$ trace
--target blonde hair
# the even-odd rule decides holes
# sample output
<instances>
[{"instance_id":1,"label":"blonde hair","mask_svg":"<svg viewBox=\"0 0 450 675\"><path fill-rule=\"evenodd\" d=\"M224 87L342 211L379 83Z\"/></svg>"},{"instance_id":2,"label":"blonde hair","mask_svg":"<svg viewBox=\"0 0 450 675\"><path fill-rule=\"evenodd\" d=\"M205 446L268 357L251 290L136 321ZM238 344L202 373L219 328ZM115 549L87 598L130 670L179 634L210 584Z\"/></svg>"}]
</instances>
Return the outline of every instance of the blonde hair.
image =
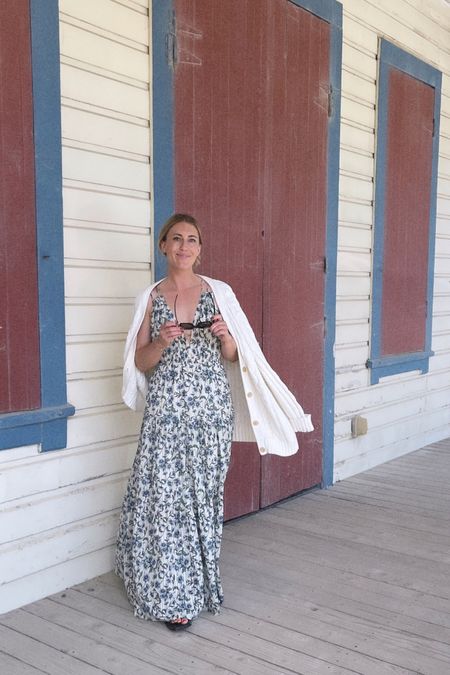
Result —
<instances>
[{"instance_id":1,"label":"blonde hair","mask_svg":"<svg viewBox=\"0 0 450 675\"><path fill-rule=\"evenodd\" d=\"M202 245L202 235L200 227L196 219L192 216L188 214L176 213L171 216L163 225L159 234L158 241L158 248L162 253L162 243L166 241L169 232L173 226L179 223L184 222L193 226L194 226L197 231L199 239L199 244ZM200 263L200 254L194 263L194 267L197 267Z\"/></svg>"}]
</instances>

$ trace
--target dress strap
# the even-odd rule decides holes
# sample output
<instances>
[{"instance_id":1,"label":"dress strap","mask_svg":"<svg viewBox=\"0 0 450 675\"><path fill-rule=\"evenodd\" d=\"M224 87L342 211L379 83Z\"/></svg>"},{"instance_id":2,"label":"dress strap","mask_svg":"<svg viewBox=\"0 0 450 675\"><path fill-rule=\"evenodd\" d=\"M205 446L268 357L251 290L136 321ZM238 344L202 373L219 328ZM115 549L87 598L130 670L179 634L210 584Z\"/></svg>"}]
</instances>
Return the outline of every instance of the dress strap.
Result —
<instances>
[{"instance_id":1,"label":"dress strap","mask_svg":"<svg viewBox=\"0 0 450 675\"><path fill-rule=\"evenodd\" d=\"M152 291L150 295L152 301L158 297L161 296L160 287L159 289L160 283L158 283Z\"/></svg>"},{"instance_id":2,"label":"dress strap","mask_svg":"<svg viewBox=\"0 0 450 675\"><path fill-rule=\"evenodd\" d=\"M201 290L203 292L209 291L211 290L209 286L205 280L201 277L200 276Z\"/></svg>"},{"instance_id":3,"label":"dress strap","mask_svg":"<svg viewBox=\"0 0 450 675\"><path fill-rule=\"evenodd\" d=\"M203 278L201 278L202 286L202 291L208 292L211 296L213 301L215 314L219 314L220 312L216 298L212 288L211 287Z\"/></svg>"}]
</instances>

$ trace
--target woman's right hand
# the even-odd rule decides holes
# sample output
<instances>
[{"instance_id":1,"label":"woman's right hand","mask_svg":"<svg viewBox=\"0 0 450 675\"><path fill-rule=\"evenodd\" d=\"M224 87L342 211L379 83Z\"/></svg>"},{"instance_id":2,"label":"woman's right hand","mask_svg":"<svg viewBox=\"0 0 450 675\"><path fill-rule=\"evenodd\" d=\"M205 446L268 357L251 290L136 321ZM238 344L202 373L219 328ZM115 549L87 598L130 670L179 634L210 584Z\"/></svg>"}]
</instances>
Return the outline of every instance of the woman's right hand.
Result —
<instances>
[{"instance_id":1,"label":"woman's right hand","mask_svg":"<svg viewBox=\"0 0 450 675\"><path fill-rule=\"evenodd\" d=\"M161 326L158 337L155 342L162 348L165 349L177 338L183 335L183 331L177 323L173 321L167 321Z\"/></svg>"}]
</instances>

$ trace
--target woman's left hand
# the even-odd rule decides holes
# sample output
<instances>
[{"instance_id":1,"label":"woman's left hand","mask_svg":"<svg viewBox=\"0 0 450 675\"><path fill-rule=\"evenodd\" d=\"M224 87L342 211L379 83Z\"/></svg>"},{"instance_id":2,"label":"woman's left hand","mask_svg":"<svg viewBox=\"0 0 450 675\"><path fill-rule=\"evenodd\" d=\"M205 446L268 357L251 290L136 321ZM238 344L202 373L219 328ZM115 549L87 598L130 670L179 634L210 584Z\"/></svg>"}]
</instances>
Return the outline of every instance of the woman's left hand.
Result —
<instances>
[{"instance_id":1,"label":"woman's left hand","mask_svg":"<svg viewBox=\"0 0 450 675\"><path fill-rule=\"evenodd\" d=\"M213 323L210 329L212 334L220 339L221 342L227 341L228 338L231 338L227 325L220 314L216 314L212 318Z\"/></svg>"},{"instance_id":2,"label":"woman's left hand","mask_svg":"<svg viewBox=\"0 0 450 675\"><path fill-rule=\"evenodd\" d=\"M226 360L233 361L237 360L238 357L236 344L234 339L230 333L227 325L220 314L218 314L212 317L213 323L210 329L211 333L221 341L221 351L222 355Z\"/></svg>"}]
</instances>

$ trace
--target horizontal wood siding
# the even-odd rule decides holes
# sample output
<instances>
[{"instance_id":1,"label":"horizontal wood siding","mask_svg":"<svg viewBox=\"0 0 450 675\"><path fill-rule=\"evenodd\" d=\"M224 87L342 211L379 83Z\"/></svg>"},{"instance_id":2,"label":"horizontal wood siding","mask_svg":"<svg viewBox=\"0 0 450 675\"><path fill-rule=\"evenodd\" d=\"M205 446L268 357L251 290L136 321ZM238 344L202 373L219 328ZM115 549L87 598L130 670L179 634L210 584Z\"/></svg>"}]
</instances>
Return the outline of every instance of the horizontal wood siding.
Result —
<instances>
[{"instance_id":1,"label":"horizontal wood siding","mask_svg":"<svg viewBox=\"0 0 450 675\"><path fill-rule=\"evenodd\" d=\"M443 3L435 0L425 3L414 0L378 0L343 0L344 20L339 231L337 295L335 434L335 481L450 435L450 103L450 9ZM435 275L432 348L436 354L430 360L430 371L426 376L414 372L382 379L378 385L370 385L370 373L366 367L370 338L374 163L377 85L377 54L379 37L383 37L443 72L438 180ZM351 419L359 414L368 419L368 435L351 438Z\"/></svg>"},{"instance_id":2,"label":"horizontal wood siding","mask_svg":"<svg viewBox=\"0 0 450 675\"><path fill-rule=\"evenodd\" d=\"M77 409L68 426L68 449L39 455L34 447L5 451L0 456L0 517L2 524L0 548L1 569L0 612L111 568L120 507L131 462L135 453L140 416L128 411L121 402L121 377L123 346L137 291L149 283L151 271L150 67L149 46L150 22L148 0L60 0L63 186L68 399Z\"/></svg>"}]
</instances>

